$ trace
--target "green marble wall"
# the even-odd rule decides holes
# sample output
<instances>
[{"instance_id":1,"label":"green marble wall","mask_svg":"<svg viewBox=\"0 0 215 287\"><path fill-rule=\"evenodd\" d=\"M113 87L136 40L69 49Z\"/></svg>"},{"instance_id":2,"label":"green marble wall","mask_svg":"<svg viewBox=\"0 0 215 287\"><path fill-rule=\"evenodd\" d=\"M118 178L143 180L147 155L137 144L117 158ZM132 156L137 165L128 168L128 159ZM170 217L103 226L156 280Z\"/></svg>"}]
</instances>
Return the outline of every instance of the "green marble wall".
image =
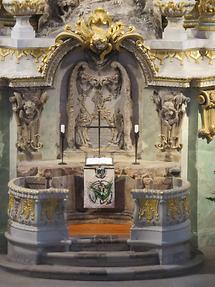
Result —
<instances>
[{"instance_id":1,"label":"green marble wall","mask_svg":"<svg viewBox=\"0 0 215 287\"><path fill-rule=\"evenodd\" d=\"M205 197L211 196L213 191L215 193L215 174L213 173L215 170L215 138L209 145L205 139L204 140L198 137L198 131L201 127L201 118L199 110L199 106L196 99L199 92L197 90L193 90L189 95L191 96L191 102L188 109L189 119L189 134L188 157L188 179L191 183L191 203L192 215L191 215L193 235L193 242L200 247L215 244L215 203L208 201Z\"/></svg>"},{"instance_id":2,"label":"green marble wall","mask_svg":"<svg viewBox=\"0 0 215 287\"><path fill-rule=\"evenodd\" d=\"M0 251L1 253L6 251L6 241L4 237L4 233L7 225L7 186L9 178L9 133L10 111L10 105L8 99L7 92L4 90L0 90Z\"/></svg>"}]
</instances>

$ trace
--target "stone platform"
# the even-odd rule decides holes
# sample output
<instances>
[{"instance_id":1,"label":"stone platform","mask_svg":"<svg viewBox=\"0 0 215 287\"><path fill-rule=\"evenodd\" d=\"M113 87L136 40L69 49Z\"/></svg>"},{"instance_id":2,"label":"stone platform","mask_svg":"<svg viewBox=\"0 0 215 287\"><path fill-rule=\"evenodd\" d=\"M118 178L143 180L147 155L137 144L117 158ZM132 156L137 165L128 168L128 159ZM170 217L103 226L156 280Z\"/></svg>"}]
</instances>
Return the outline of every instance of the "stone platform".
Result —
<instances>
[{"instance_id":1,"label":"stone platform","mask_svg":"<svg viewBox=\"0 0 215 287\"><path fill-rule=\"evenodd\" d=\"M74 239L73 237L70 251L62 253L58 252L50 252L45 254L41 259L40 265L27 265L9 262L5 255L0 257L0 268L10 272L17 273L24 276L52 279L65 280L90 281L110 281L137 280L178 276L194 272L201 266L203 259L203 255L199 252L193 253L191 259L182 264L172 265L160 265L158 253L155 248L148 246L143 252L136 252L131 250L125 239L115 238L91 238Z\"/></svg>"}]
</instances>

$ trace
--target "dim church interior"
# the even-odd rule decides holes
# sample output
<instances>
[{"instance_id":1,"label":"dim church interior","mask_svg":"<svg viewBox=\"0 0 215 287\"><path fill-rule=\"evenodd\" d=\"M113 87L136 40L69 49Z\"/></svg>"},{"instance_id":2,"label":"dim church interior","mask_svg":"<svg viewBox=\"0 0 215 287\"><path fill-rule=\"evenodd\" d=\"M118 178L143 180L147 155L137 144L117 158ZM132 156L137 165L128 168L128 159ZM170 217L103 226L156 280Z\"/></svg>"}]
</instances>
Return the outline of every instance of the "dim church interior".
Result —
<instances>
[{"instance_id":1,"label":"dim church interior","mask_svg":"<svg viewBox=\"0 0 215 287\"><path fill-rule=\"evenodd\" d=\"M171 276L191 272L202 265L203 256L199 248L215 244L214 176L215 94L215 0L161 0L155 1L145 0L67 0L63 1L53 0L1 0L0 5L0 192L1 199L0 218L0 252L8 254L0 256L0 267L8 271L19 272L35 277L74 280L130 280Z\"/></svg>"}]
</instances>

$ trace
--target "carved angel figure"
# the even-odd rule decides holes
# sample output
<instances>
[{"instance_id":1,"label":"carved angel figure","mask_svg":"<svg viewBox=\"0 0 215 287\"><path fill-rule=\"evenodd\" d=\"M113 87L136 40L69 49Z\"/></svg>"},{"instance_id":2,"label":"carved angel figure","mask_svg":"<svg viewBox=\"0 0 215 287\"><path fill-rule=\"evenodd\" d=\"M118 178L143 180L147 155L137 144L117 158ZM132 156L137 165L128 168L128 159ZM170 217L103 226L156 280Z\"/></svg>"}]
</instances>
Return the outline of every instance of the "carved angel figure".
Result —
<instances>
[{"instance_id":1,"label":"carved angel figure","mask_svg":"<svg viewBox=\"0 0 215 287\"><path fill-rule=\"evenodd\" d=\"M94 129L98 129L98 112L100 112L101 128L102 131L106 130L102 139L103 141L103 147L115 149L128 149L132 147L131 139L130 137L132 126L131 117L132 119L132 103L130 91L130 81L127 73L123 66L117 62L107 63L102 67L98 68L92 66L85 62L80 62L72 72L71 77L70 93L68 97L67 115L68 117L68 133L67 137L70 148L83 148L98 147L95 138L98 132Z\"/></svg>"},{"instance_id":2,"label":"carved angel figure","mask_svg":"<svg viewBox=\"0 0 215 287\"><path fill-rule=\"evenodd\" d=\"M44 104L47 100L47 96L46 92L37 91L36 93L29 94L29 92L24 94L18 92L14 92L14 96L9 99L12 104L12 109L15 114L17 125L18 138L17 139L17 147L19 151L29 151L27 152L37 151L43 146L39 141L39 127L40 117Z\"/></svg>"}]
</instances>

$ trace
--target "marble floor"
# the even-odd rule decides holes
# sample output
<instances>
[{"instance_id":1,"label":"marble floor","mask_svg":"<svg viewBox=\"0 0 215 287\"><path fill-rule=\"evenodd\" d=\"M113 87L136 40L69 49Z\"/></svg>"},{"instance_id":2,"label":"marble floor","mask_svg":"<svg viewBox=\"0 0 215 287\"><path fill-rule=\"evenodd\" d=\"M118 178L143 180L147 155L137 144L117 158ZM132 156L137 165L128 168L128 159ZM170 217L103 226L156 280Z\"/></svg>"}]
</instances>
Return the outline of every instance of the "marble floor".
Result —
<instances>
[{"instance_id":1,"label":"marble floor","mask_svg":"<svg viewBox=\"0 0 215 287\"><path fill-rule=\"evenodd\" d=\"M123 283L123 287L157 287L155 286L164 287L215 287L215 246L201 249L205 255L205 261L204 265L198 273L186 276L179 277L175 278L163 279L151 280L137 281L115 282L92 282L62 281L56 280L38 279L20 276L21 275L8 273L0 270L0 287L102 287L121 287Z\"/></svg>"}]
</instances>

